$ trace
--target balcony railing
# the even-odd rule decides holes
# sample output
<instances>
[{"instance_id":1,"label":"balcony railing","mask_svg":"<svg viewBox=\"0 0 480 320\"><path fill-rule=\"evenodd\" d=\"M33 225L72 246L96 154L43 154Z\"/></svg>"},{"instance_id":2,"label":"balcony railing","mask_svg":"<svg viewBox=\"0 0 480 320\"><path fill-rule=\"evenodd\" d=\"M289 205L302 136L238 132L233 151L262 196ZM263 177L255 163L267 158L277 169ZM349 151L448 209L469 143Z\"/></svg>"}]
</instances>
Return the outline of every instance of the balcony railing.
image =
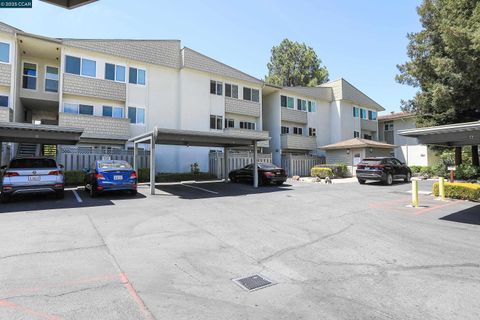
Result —
<instances>
[{"instance_id":1,"label":"balcony railing","mask_svg":"<svg viewBox=\"0 0 480 320\"><path fill-rule=\"evenodd\" d=\"M61 112L59 115L59 126L81 128L85 129L81 137L83 139L94 139L117 140L127 140L129 137L129 128L130 126L129 119L123 118L116 118L97 116L86 115L66 113Z\"/></svg>"},{"instance_id":2,"label":"balcony railing","mask_svg":"<svg viewBox=\"0 0 480 320\"><path fill-rule=\"evenodd\" d=\"M317 146L316 137L293 134L281 134L281 149L298 150L316 150Z\"/></svg>"},{"instance_id":3,"label":"balcony railing","mask_svg":"<svg viewBox=\"0 0 480 320\"><path fill-rule=\"evenodd\" d=\"M112 81L69 74L65 73L63 76L63 93L85 96L102 98L111 100L124 101L126 100L126 84Z\"/></svg>"},{"instance_id":4,"label":"balcony railing","mask_svg":"<svg viewBox=\"0 0 480 320\"><path fill-rule=\"evenodd\" d=\"M299 123L306 124L307 122L307 112L299 110L292 109L288 109L283 107L281 109L281 120L284 121L294 122Z\"/></svg>"}]
</instances>

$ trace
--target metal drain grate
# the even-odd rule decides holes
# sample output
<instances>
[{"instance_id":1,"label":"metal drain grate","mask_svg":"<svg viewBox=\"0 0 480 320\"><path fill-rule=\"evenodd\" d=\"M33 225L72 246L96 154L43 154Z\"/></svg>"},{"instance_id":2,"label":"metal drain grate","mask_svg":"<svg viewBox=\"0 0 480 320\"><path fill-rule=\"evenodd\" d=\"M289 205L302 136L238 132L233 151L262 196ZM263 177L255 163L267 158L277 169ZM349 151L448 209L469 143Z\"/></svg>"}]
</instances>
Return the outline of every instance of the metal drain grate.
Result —
<instances>
[{"instance_id":1,"label":"metal drain grate","mask_svg":"<svg viewBox=\"0 0 480 320\"><path fill-rule=\"evenodd\" d=\"M263 276L259 275L260 274L256 274L251 276L242 278L232 279L232 280L240 286L248 291L253 291L277 284Z\"/></svg>"}]
</instances>

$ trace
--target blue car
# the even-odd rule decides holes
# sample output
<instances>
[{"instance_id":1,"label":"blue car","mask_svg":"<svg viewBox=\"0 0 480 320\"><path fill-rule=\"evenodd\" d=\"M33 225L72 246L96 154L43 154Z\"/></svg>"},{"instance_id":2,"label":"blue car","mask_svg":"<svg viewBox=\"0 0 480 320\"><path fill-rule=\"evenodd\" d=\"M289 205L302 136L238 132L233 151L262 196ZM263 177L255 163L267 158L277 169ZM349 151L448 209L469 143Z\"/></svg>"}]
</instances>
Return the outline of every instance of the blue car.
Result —
<instances>
[{"instance_id":1,"label":"blue car","mask_svg":"<svg viewBox=\"0 0 480 320\"><path fill-rule=\"evenodd\" d=\"M111 191L128 191L133 195L137 195L137 174L128 162L120 160L96 160L90 169L85 169L86 173L84 181L85 189L89 193L91 197L94 197L100 193Z\"/></svg>"}]
</instances>

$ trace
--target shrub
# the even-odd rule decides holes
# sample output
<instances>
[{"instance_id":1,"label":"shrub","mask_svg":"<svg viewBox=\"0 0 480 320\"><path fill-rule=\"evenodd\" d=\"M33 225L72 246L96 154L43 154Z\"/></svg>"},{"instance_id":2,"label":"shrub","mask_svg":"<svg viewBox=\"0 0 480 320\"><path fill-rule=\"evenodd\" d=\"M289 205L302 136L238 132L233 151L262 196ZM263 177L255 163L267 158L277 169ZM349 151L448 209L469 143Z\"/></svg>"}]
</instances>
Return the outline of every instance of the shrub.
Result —
<instances>
[{"instance_id":1,"label":"shrub","mask_svg":"<svg viewBox=\"0 0 480 320\"><path fill-rule=\"evenodd\" d=\"M480 200L480 184L470 183L459 183L457 182L453 183L445 182L445 196L449 198L461 199L466 200L476 201ZM434 196L439 196L439 183L437 182L433 184L432 192Z\"/></svg>"},{"instance_id":2,"label":"shrub","mask_svg":"<svg viewBox=\"0 0 480 320\"><path fill-rule=\"evenodd\" d=\"M150 178L150 169L148 168L139 168L137 172L138 182L148 182Z\"/></svg>"},{"instance_id":3,"label":"shrub","mask_svg":"<svg viewBox=\"0 0 480 320\"><path fill-rule=\"evenodd\" d=\"M319 167L316 166L316 167L311 168L311 176L314 177L325 178L327 177L332 178L334 174L333 175L333 170L329 168Z\"/></svg>"},{"instance_id":4,"label":"shrub","mask_svg":"<svg viewBox=\"0 0 480 320\"><path fill-rule=\"evenodd\" d=\"M64 175L65 183L66 186L77 186L82 185L84 184L84 180L85 174L83 171L79 170L73 170L69 171L64 171Z\"/></svg>"},{"instance_id":5,"label":"shrub","mask_svg":"<svg viewBox=\"0 0 480 320\"><path fill-rule=\"evenodd\" d=\"M410 168L412 172L412 174L415 174L420 173L420 172L422 168L422 166L410 166Z\"/></svg>"},{"instance_id":6,"label":"shrub","mask_svg":"<svg viewBox=\"0 0 480 320\"><path fill-rule=\"evenodd\" d=\"M349 176L349 174L348 167L344 164L323 164L321 165L317 165L312 168L327 168L331 169L333 173L333 177L338 178L343 178Z\"/></svg>"},{"instance_id":7,"label":"shrub","mask_svg":"<svg viewBox=\"0 0 480 320\"><path fill-rule=\"evenodd\" d=\"M199 174L200 172L199 164L195 162L196 163L191 164L191 173L194 174Z\"/></svg>"},{"instance_id":8,"label":"shrub","mask_svg":"<svg viewBox=\"0 0 480 320\"><path fill-rule=\"evenodd\" d=\"M448 176L448 172L447 167L444 163L438 163L432 167L432 172L434 176L439 177L446 177Z\"/></svg>"},{"instance_id":9,"label":"shrub","mask_svg":"<svg viewBox=\"0 0 480 320\"><path fill-rule=\"evenodd\" d=\"M457 179L468 180L473 179L477 177L479 172L477 167L467 164L462 164L456 167L455 176Z\"/></svg>"},{"instance_id":10,"label":"shrub","mask_svg":"<svg viewBox=\"0 0 480 320\"><path fill-rule=\"evenodd\" d=\"M432 168L433 167L428 166L425 166L421 167L419 174L424 177L429 178L433 176L434 174Z\"/></svg>"}]
</instances>

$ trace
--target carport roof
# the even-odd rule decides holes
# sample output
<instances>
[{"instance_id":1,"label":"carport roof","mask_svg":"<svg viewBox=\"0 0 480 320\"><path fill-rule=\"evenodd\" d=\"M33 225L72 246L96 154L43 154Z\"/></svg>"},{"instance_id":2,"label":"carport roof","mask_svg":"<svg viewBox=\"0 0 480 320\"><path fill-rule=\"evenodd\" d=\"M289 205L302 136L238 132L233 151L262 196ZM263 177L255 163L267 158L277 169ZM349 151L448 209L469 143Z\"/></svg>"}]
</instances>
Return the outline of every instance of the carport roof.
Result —
<instances>
[{"instance_id":1,"label":"carport roof","mask_svg":"<svg viewBox=\"0 0 480 320\"><path fill-rule=\"evenodd\" d=\"M199 131L174 129L154 128L154 130L139 136L129 139L130 142L139 142L146 141L153 137L156 144L171 145L197 146L212 147L228 147L251 146L254 142L270 140L268 133L262 131L246 130L236 130L228 131L230 130L216 132L212 131Z\"/></svg>"},{"instance_id":2,"label":"carport roof","mask_svg":"<svg viewBox=\"0 0 480 320\"><path fill-rule=\"evenodd\" d=\"M0 124L0 141L3 142L28 143L41 144L50 144L73 145L78 143L83 132L83 129L70 127L63 127L52 125L40 125L24 123L2 122Z\"/></svg>"},{"instance_id":3,"label":"carport roof","mask_svg":"<svg viewBox=\"0 0 480 320\"><path fill-rule=\"evenodd\" d=\"M320 149L330 150L345 149L359 148L363 148L367 147L374 148L393 149L397 146L385 143L372 140L357 138L353 139L345 140L340 142L320 147Z\"/></svg>"},{"instance_id":4,"label":"carport roof","mask_svg":"<svg viewBox=\"0 0 480 320\"><path fill-rule=\"evenodd\" d=\"M480 121L454 124L404 130L397 131L399 135L415 138L417 138L420 144L451 146L476 145L480 145Z\"/></svg>"}]
</instances>

